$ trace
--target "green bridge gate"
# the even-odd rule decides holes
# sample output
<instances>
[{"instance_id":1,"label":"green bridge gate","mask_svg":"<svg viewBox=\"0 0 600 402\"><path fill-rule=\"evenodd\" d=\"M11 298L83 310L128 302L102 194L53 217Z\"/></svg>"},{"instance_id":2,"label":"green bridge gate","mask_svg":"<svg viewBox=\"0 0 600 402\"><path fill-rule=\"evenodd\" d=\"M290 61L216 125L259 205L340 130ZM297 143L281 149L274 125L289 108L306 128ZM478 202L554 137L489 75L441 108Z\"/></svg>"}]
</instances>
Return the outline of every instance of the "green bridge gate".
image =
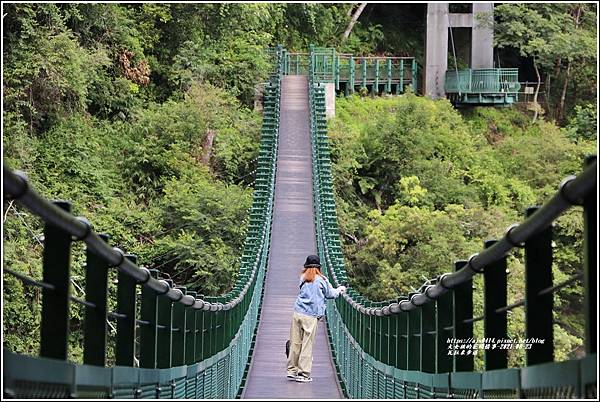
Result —
<instances>
[{"instance_id":1,"label":"green bridge gate","mask_svg":"<svg viewBox=\"0 0 600 402\"><path fill-rule=\"evenodd\" d=\"M409 90L415 93L423 93L420 84L423 80L422 67L414 57L362 56L339 53L334 49L311 46L309 53L283 51L283 75L308 75L312 73L319 82L334 84L335 90L347 96L359 91L374 94L394 94L399 95ZM521 88L517 68L487 68L488 69L447 70L445 78L445 91L448 99L456 106L467 106L486 105L507 106L518 101L518 94Z\"/></svg>"},{"instance_id":2,"label":"green bridge gate","mask_svg":"<svg viewBox=\"0 0 600 402\"><path fill-rule=\"evenodd\" d=\"M562 398L579 397L596 398L597 346L597 164L595 156L586 159L582 174L565 178L555 195L542 206L527 209L523 223L509 227L502 239L485 241L482 251L454 264L450 272L427 281L416 292L385 302L372 302L351 288L341 297L327 305L327 330L337 374L347 398ZM274 70L265 88L263 125L253 203L239 276L231 291L219 297L203 297L172 282L157 271L139 267L135 257L109 245L108 235L95 233L87 219L71 216L69 203L47 201L30 186L25 175L3 167L4 197L15 201L45 221L42 281L34 280L4 266L4 274L13 275L29 286L42 287L41 349L38 357L20 355L3 349L3 393L5 397L34 398L233 398L241 396L254 346L269 253L278 142L281 77L305 67L293 65L293 57L280 47L273 50ZM312 47L306 68L309 79L310 124L312 148L313 198L317 247L326 274L334 286L348 283L337 222L325 112L324 82L331 82L331 55ZM485 338L507 338L507 312L516 308L525 308L526 337L547 340L526 350L526 367L508 368L507 349L484 349L485 371L475 372L473 355L448 355L448 339L473 339L473 322L483 321ZM555 363L553 353L553 292L566 285L581 280L585 296L585 358ZM573 205L583 206L585 263L582 272L556 285L552 279L552 222ZM515 303L507 305L506 257L514 247L525 249L525 298ZM83 365L67 362L69 303L85 305ZM85 301L69 294L70 250L74 241L85 242L87 252ZM483 274L484 292L484 315L474 318L472 277ZM116 365L106 367L107 319L116 322ZM110 268L119 271L115 311L109 311L106 284ZM395 85L410 85L403 75Z\"/></svg>"}]
</instances>

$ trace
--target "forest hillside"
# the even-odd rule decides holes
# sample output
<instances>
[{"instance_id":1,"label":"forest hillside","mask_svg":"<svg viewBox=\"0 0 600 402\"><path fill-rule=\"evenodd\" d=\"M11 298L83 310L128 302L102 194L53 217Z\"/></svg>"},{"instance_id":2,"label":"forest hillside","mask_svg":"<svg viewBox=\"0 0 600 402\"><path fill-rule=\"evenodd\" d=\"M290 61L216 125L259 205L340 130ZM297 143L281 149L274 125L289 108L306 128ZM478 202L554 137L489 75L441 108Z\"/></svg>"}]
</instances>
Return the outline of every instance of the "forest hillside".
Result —
<instances>
[{"instance_id":1,"label":"forest hillside","mask_svg":"<svg viewBox=\"0 0 600 402\"><path fill-rule=\"evenodd\" d=\"M357 7L351 3L87 4L3 4L3 162L11 168L25 171L35 188L46 198L71 201L73 214L86 217L98 232L110 234L110 243L138 256L140 265L160 271L202 295L217 295L229 289L238 270L251 202L261 126L260 87L271 69L268 48L281 43L291 50L305 50L313 44L356 54L414 55L422 63L422 5L368 4L353 26L348 26ZM450 270L453 260L466 257L482 248L483 240L499 236L509 224L521 220L526 206L543 203L565 175L580 172L583 157L597 148L595 50L588 38L596 36L596 6L572 4L568 6L529 4L498 11L497 23L531 27L535 35L512 42L508 31L498 37L503 62L517 60L526 72L533 59L549 89L543 114L533 123L531 110L482 108L457 111L445 100L433 101L413 94L376 98L355 96L337 99L336 116L329 124L338 215L351 284L373 299L384 300L412 290L426 279ZM3 203L3 266L38 280L42 275L43 222L11 201ZM17 353L38 354L41 289L26 286L10 275L3 275L4 346ZM576 355L582 347L581 288L575 285L562 289L556 296L556 360ZM581 218L576 208L558 220L554 277L557 282L581 269ZM81 363L83 307L72 305L69 359ZM79 243L72 252L72 294L83 298L84 280L84 249ZM509 303L523 296L522 256L510 257ZM523 320L516 312L510 330L521 334ZM553 25L533 25L534 17L551 19ZM476 291L476 308L481 309L481 293ZM512 355L510 364L517 364L523 355ZM109 288L114 301L114 277ZM544 46L550 42L573 46Z\"/></svg>"}]
</instances>

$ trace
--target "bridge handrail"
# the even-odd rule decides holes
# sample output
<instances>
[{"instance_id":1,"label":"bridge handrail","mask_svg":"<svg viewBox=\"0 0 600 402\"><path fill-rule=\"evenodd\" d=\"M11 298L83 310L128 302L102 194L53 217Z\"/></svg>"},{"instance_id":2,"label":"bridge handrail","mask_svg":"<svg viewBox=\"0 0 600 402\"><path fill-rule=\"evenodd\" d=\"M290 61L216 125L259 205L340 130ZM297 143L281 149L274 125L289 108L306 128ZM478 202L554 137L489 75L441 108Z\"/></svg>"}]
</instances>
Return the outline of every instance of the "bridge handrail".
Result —
<instances>
[{"instance_id":1,"label":"bridge handrail","mask_svg":"<svg viewBox=\"0 0 600 402\"><path fill-rule=\"evenodd\" d=\"M483 273L482 268L499 260L511 250L526 240L533 234L552 223L554 219L573 205L577 204L588 193L594 189L597 184L597 167L596 156L589 156L586 162L586 169L578 176L569 176L562 181L556 194L532 215L520 224L513 224L507 230L505 236L491 247L470 256L465 266L454 273L446 273L428 281L419 287L420 291L409 295L400 295L404 300L383 306L372 307L380 303L369 300L362 295L352 296L355 292L351 290L343 295L344 299L354 308L365 314L378 316L395 314L404 311L409 311L438 298L448 291L471 279L477 273ZM324 248L326 262L331 271L332 277L335 285L347 284L345 279L338 279L339 270L334 269L326 246ZM318 77L310 76L310 101L313 102L313 85L319 81ZM317 215L321 213L320 206L316 200ZM365 301L356 301L357 296ZM320 164L321 160L316 160L315 164ZM316 180L319 180L317 171ZM430 284L436 282L435 286Z\"/></svg>"},{"instance_id":2,"label":"bridge handrail","mask_svg":"<svg viewBox=\"0 0 600 402\"><path fill-rule=\"evenodd\" d=\"M483 251L454 264L455 272L444 274L429 280L413 293L399 296L397 301L378 302L370 300L351 288L340 298L330 303L327 312L328 329L338 373L347 393L358 398L411 398L461 395L468 397L493 396L497 392L508 392L516 396L539 397L542 387L553 388L557 396L567 388L575 395L586 395L595 384L595 374L584 376L579 370L595 370L596 328L596 227L595 218L597 179L596 156L591 156L586 159L584 172L561 181L558 192L543 206L527 208L525 221L518 225L512 225L501 240L487 240ZM311 129L313 160L313 186L317 248L322 260L324 271L334 286L348 285L337 220L325 112L325 86L315 79L310 80ZM485 372L474 372L474 354L451 355L447 342L452 337L466 341L473 338L473 323L483 319L485 337L508 338L507 311L525 306L525 336L545 339L545 344L530 344L525 353L527 367L507 369L508 357L507 350L485 348ZM552 293L583 278L586 358L555 362L553 352L554 343ZM584 220L583 247L584 262L582 271L557 284L552 282L552 222L571 206L582 203ZM525 247L526 298L509 304L507 300L507 253L515 247ZM484 314L476 317L474 313L472 277L477 273L484 274Z\"/></svg>"},{"instance_id":3,"label":"bridge handrail","mask_svg":"<svg viewBox=\"0 0 600 402\"><path fill-rule=\"evenodd\" d=\"M409 86L414 93L418 91L419 75L423 67L414 57L404 56L354 56L353 54L337 52L335 48L323 48L310 45L309 52L289 52L283 48L284 60L284 75L292 74L299 75L313 75L313 82L320 82L333 83L336 90L341 90L343 85L343 89L346 94L354 93L357 85L364 89L370 86L374 93L379 91L381 84L385 93L391 93L402 94Z\"/></svg>"},{"instance_id":4,"label":"bridge handrail","mask_svg":"<svg viewBox=\"0 0 600 402\"><path fill-rule=\"evenodd\" d=\"M413 294L406 300L380 307L366 309L364 313L368 315L388 315L412 310L438 298L449 290L453 289L467 281L477 274L483 273L483 268L500 260L512 249L518 247L535 233L551 224L555 219L572 206L580 204L583 197L595 188L597 184L597 162L595 156L590 156L585 169L579 176L567 176L561 183L558 190L551 199L528 218L520 224L513 224L507 229L504 237L492 246L470 256L466 265L457 272L441 274L433 280L437 282L435 285L425 284L419 287L424 291ZM356 308L364 307L363 303L357 302L347 293L343 297ZM334 278L338 281L334 272Z\"/></svg>"},{"instance_id":5,"label":"bridge handrail","mask_svg":"<svg viewBox=\"0 0 600 402\"><path fill-rule=\"evenodd\" d=\"M109 263L110 266L118 268L141 284L153 290L160 295L164 295L172 301L177 302L193 308L216 311L229 309L239 302L238 301L218 305L185 295L178 289L171 287L166 281L153 278L148 268L140 267L125 257L123 251L116 247L110 247L93 229L89 221L81 217L76 217L53 204L48 200L42 197L30 184L24 172L11 170L4 164L3 173L4 190L9 199L17 201L46 222L58 227L75 238L85 242L92 251ZM243 289L242 297L247 289Z\"/></svg>"},{"instance_id":6,"label":"bridge handrail","mask_svg":"<svg viewBox=\"0 0 600 402\"><path fill-rule=\"evenodd\" d=\"M445 89L446 93L479 93L483 94L488 93L515 93L519 92L520 86L518 79L518 68L481 68L483 69L450 70L446 71L445 78Z\"/></svg>"},{"instance_id":7,"label":"bridge handrail","mask_svg":"<svg viewBox=\"0 0 600 402\"><path fill-rule=\"evenodd\" d=\"M239 394L243 386L256 333L267 263L273 210L279 123L280 87L282 72L282 50L279 46L274 53L274 70L265 88L265 107L250 221L239 273L232 290L221 296L204 297L189 289L175 286L168 275L158 278L159 271L138 266L136 257L108 245L108 236L96 233L86 219L70 214L70 204L63 202L52 203L41 196L30 184L24 173L11 171L6 165L3 169L3 189L6 199L12 199L45 221L43 265L44 279L39 282L5 267L3 271L27 284L43 288L40 354L34 357L5 351L8 359L4 361L4 392L8 395L23 397L55 395L85 395L86 387L91 386L103 397L119 394L134 397L144 394L159 396L194 395L221 398L231 398ZM83 365L67 362L70 312L69 301L85 306L85 318L83 330ZM72 296L70 289L70 251L74 241L86 242L86 300ZM110 267L118 267L116 312L110 312L106 282ZM107 319L116 319L115 364L107 368ZM73 371L95 373L92 379L69 375ZM220 386L204 388L204 381ZM135 367L136 353L139 353L139 368ZM141 299L141 309L135 306ZM41 368L28 370L35 365ZM143 285L140 295L138 285ZM187 372L187 379L180 378Z\"/></svg>"}]
</instances>

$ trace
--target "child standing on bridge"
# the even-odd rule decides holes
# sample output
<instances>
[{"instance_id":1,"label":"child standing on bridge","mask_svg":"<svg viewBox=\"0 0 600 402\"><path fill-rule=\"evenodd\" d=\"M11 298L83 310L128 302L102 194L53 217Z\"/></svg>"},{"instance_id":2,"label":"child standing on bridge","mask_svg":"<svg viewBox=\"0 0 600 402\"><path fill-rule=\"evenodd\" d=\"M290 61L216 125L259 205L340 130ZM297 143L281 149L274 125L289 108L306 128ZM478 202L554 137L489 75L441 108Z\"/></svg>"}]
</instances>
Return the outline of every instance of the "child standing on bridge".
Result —
<instances>
[{"instance_id":1,"label":"child standing on bridge","mask_svg":"<svg viewBox=\"0 0 600 402\"><path fill-rule=\"evenodd\" d=\"M316 334L318 321L325 313L325 299L334 299L347 290L345 286L340 286L335 290L320 270L320 258L315 255L308 255L300 279L300 292L295 302L290 334L291 344L288 359L287 378L299 382L311 382L312 352Z\"/></svg>"}]
</instances>

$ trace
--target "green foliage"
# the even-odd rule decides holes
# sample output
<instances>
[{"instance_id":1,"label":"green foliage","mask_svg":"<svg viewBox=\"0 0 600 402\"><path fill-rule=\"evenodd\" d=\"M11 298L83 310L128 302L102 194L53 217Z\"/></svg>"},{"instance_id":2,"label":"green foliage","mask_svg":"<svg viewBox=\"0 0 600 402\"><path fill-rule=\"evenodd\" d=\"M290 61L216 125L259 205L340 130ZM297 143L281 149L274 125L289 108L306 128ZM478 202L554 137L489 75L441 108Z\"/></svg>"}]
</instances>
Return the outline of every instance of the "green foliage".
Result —
<instances>
[{"instance_id":1,"label":"green foliage","mask_svg":"<svg viewBox=\"0 0 600 402\"><path fill-rule=\"evenodd\" d=\"M259 116L240 106L236 100L224 91L209 85L197 85L190 88L182 101L169 101L160 105L156 104L136 114L134 120L136 140L126 158L125 169L139 196L143 198L161 191L164 179L173 175L179 176L193 163L201 162L205 152L210 156L208 163L216 176L228 182L238 182L248 173L253 164L252 160L257 156L260 125ZM215 134L212 148L206 148L204 142L209 131ZM195 161L185 163L187 158Z\"/></svg>"},{"instance_id":2,"label":"green foliage","mask_svg":"<svg viewBox=\"0 0 600 402\"><path fill-rule=\"evenodd\" d=\"M356 97L336 100L336 118L331 121L329 130L338 216L351 283L363 294L375 300L388 300L415 290L426 280L453 270L452 263L481 250L485 239L499 238L510 224L523 219L522 214L527 206L543 203L554 194L561 179L567 175L580 173L584 155L594 152L595 143L584 138L575 143L568 138L568 131L542 120L533 123L518 109L475 108L460 114L444 100L434 101L409 94L400 97L372 99ZM581 348L583 319L581 315L582 287L575 284L562 289L555 297L556 313L556 355L562 359L575 356ZM555 225L554 280L557 284L582 270L582 212L574 210L559 218ZM522 251L517 250L509 260L509 304L524 297L524 272ZM523 338L524 318L519 310L510 313L509 336ZM482 279L476 277L474 297L476 315L483 313ZM523 351L510 351L509 356L510 365L523 365ZM476 327L476 334L483 336L482 328Z\"/></svg>"},{"instance_id":3,"label":"green foliage","mask_svg":"<svg viewBox=\"0 0 600 402\"><path fill-rule=\"evenodd\" d=\"M272 6L280 15L274 30L275 43L280 43L290 50L305 51L310 45L330 47L338 45L342 34L349 20L348 11L352 4L290 3Z\"/></svg>"},{"instance_id":4,"label":"green foliage","mask_svg":"<svg viewBox=\"0 0 600 402\"><path fill-rule=\"evenodd\" d=\"M452 261L464 258L481 248L481 242L475 241L493 231L493 226L497 223L498 211L492 211L488 216L482 208L466 208L461 205L450 204L443 210L435 210L424 207L407 206L397 203L388 208L383 214L376 210L370 212L365 234L367 243L355 253L354 273L367 272L376 266L376 278L367 277L362 285L369 284L366 290L367 294L379 300L391 299L415 290L427 279L448 271ZM487 218L482 219L481 214Z\"/></svg>"},{"instance_id":5,"label":"green foliage","mask_svg":"<svg viewBox=\"0 0 600 402\"><path fill-rule=\"evenodd\" d=\"M582 101L595 103L596 93L590 89L596 87L597 77L592 70L597 60L597 5L581 3L511 4L506 3L494 8L494 40L497 47L516 49L522 57L531 57L535 68L540 67L540 79L546 81L546 95L557 109L557 118L562 122L564 113L565 99L561 94L570 88L579 90L576 97L570 93L567 97L567 111ZM551 87L556 79L555 90Z\"/></svg>"},{"instance_id":6,"label":"green foliage","mask_svg":"<svg viewBox=\"0 0 600 402\"><path fill-rule=\"evenodd\" d=\"M226 186L211 179L206 169L203 176L199 171L192 174L186 171L180 179L172 179L166 183L163 196L158 205L160 212L158 217L164 230L161 237L156 240L149 256L160 269L172 273L172 277L205 294L219 294L229 289L239 268L238 260L245 236L246 226L239 223L245 221L248 209L251 204L251 192L242 190L235 186Z\"/></svg>"},{"instance_id":7,"label":"green foliage","mask_svg":"<svg viewBox=\"0 0 600 402\"><path fill-rule=\"evenodd\" d=\"M567 126L567 128L570 137L576 140L580 138L592 140L597 138L597 110L594 104L587 104L583 106L579 105L574 107L574 115L570 120Z\"/></svg>"},{"instance_id":8,"label":"green foliage","mask_svg":"<svg viewBox=\"0 0 600 402\"><path fill-rule=\"evenodd\" d=\"M203 294L214 295L229 290L239 266L239 258L245 237L247 211L251 204L251 190L244 186L243 176L248 176L258 151L260 119L224 91L210 86L193 86L181 100L132 110L132 122L100 120L79 114L62 119L41 135L32 135L11 118L5 129L6 162L12 167L27 171L33 186L46 197L72 200L75 214L86 216L97 231L111 234L111 243L129 252L136 253L142 265L169 273L180 284L186 284ZM12 350L30 354L37 353L39 334L30 330L39 327L40 295L38 289L27 287L5 275L4 316L6 330L5 345ZM32 215L5 203L4 242L5 266L40 280L41 270L39 237L43 227ZM71 312L70 360L81 362L81 331L83 310L74 305ZM85 284L83 247L79 246L73 252L74 295L84 297L80 289ZM208 129L217 132L210 152L203 141ZM205 165L202 159L205 149L209 156Z\"/></svg>"},{"instance_id":9,"label":"green foliage","mask_svg":"<svg viewBox=\"0 0 600 402\"><path fill-rule=\"evenodd\" d=\"M356 56L365 55L369 55L373 53L373 50L377 48L378 44L382 42L384 36L381 24L369 24L363 27L358 21L357 24L353 29L352 33L341 47L341 52L351 53Z\"/></svg>"},{"instance_id":10,"label":"green foliage","mask_svg":"<svg viewBox=\"0 0 600 402\"><path fill-rule=\"evenodd\" d=\"M33 186L46 197L72 200L75 214L88 217L97 231L111 234L111 243L138 255L141 265L158 269L203 294L216 295L229 289L238 269L258 145L261 117L247 108L269 69L266 47L280 43L292 50L306 50L310 44L363 54L421 55L424 25L418 22L423 6L369 4L345 44L340 38L350 19L351 4L256 3L22 4L4 5L3 139L5 163L27 172ZM560 84L568 83L567 105L568 127L563 131L550 122L531 123L525 115L513 109L477 108L459 115L446 100L433 101L410 94L397 98L352 97L337 100L337 118L331 122L332 157L339 218L353 284L372 298L388 298L416 287L425 279L450 269L451 262L480 249L483 239L496 236L530 204L544 202L564 175L579 172L582 155L595 151L596 9L591 5L510 4L497 6L498 46L517 48L521 55L534 58L545 74L558 67ZM4 346L21 353L36 354L39 347L40 292L4 274ZM41 280L41 221L9 202L3 206L4 266ZM575 285L563 288L557 297L556 356L565 357L581 345L581 292ZM557 220L554 276L558 281L578 272L581 266L581 218L575 211ZM82 307L73 305L71 316L70 360L81 361ZM522 256L517 253L509 259L510 303L523 296ZM78 244L72 253L73 294L84 298L84 249ZM510 335L522 336L523 315L516 311L509 322ZM523 354L511 353L511 365L523 361ZM481 308L481 290L476 291L476 307ZM116 287L110 283L112 309ZM582 10L577 24L573 23L576 10ZM399 22L409 24L410 29L397 29Z\"/></svg>"}]
</instances>

